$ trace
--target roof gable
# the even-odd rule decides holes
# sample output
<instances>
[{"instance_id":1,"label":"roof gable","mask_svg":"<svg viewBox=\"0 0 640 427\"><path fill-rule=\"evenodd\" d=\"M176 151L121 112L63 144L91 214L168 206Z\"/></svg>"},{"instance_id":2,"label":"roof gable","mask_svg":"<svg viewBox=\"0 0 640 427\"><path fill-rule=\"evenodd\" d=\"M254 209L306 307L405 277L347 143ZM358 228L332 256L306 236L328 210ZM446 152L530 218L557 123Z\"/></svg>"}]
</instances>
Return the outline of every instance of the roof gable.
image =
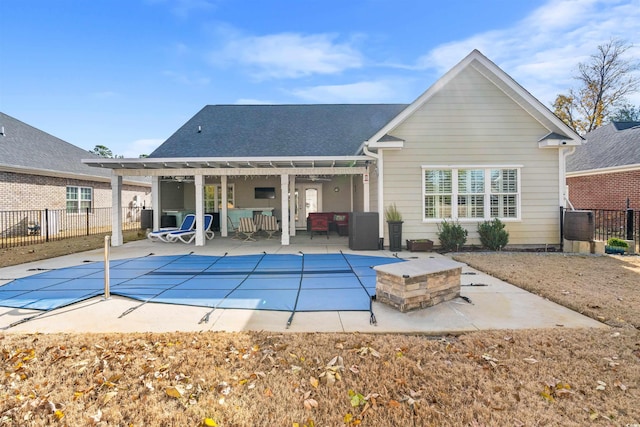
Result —
<instances>
[{"instance_id":1,"label":"roof gable","mask_svg":"<svg viewBox=\"0 0 640 427\"><path fill-rule=\"evenodd\" d=\"M149 158L216 157L272 157L295 156L349 156L357 154L361 144L405 108L407 104L321 104L317 105L208 105L201 110L151 154Z\"/></svg>"},{"instance_id":2,"label":"roof gable","mask_svg":"<svg viewBox=\"0 0 640 427\"><path fill-rule=\"evenodd\" d=\"M567 158L567 172L573 172L621 167L631 165L640 165L640 122L613 122L589 132L585 136L586 142L572 155Z\"/></svg>"},{"instance_id":3,"label":"roof gable","mask_svg":"<svg viewBox=\"0 0 640 427\"><path fill-rule=\"evenodd\" d=\"M545 106L496 65L478 51L474 50L466 57L444 75L411 104L397 116L382 128L365 143L372 147L384 147L384 138L405 121L455 78L459 74L468 67L473 67L527 112L552 134L564 137L569 143L568 145L579 145L582 138L556 116Z\"/></svg>"}]
</instances>

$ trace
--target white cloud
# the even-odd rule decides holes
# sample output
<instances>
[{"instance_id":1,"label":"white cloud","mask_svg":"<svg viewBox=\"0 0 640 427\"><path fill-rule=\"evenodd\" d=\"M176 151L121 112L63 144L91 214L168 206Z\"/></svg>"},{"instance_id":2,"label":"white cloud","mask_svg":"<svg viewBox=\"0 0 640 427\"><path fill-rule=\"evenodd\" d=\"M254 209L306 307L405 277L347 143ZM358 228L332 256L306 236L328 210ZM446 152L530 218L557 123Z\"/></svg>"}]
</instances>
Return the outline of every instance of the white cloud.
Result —
<instances>
[{"instance_id":1,"label":"white cloud","mask_svg":"<svg viewBox=\"0 0 640 427\"><path fill-rule=\"evenodd\" d=\"M638 45L640 41L639 23L640 19L640 0L550 0L524 19L507 28L478 34L466 39L441 45L418 59L417 68L436 69L442 75L474 49L478 49L544 103L549 105L557 94L565 92L576 82L572 79L579 63L587 60L591 54L596 53L597 46L616 38Z\"/></svg>"},{"instance_id":2,"label":"white cloud","mask_svg":"<svg viewBox=\"0 0 640 427\"><path fill-rule=\"evenodd\" d=\"M245 98L240 98L234 102L234 104L239 105L267 105L278 104L271 101L257 99Z\"/></svg>"},{"instance_id":3,"label":"white cloud","mask_svg":"<svg viewBox=\"0 0 640 427\"><path fill-rule=\"evenodd\" d=\"M229 37L223 48L210 55L211 62L217 65L237 65L244 66L253 77L259 80L281 78L298 78L318 74L338 74L348 69L361 68L363 61L361 54L347 42L340 43L336 41L337 35L325 34L306 35L295 33L281 33L262 36L243 36L236 34Z\"/></svg>"},{"instance_id":4,"label":"white cloud","mask_svg":"<svg viewBox=\"0 0 640 427\"><path fill-rule=\"evenodd\" d=\"M148 139L141 139L133 141L132 143L127 145L127 149L121 153L113 153L117 155L122 155L126 158L137 158L143 154L149 154L161 145L165 141L162 139L155 139L152 138Z\"/></svg>"},{"instance_id":5,"label":"white cloud","mask_svg":"<svg viewBox=\"0 0 640 427\"><path fill-rule=\"evenodd\" d=\"M290 92L295 96L309 102L320 103L372 103L399 102L398 99L402 99L405 91L402 88L407 86L408 82L404 81L393 82L391 81L367 81L350 84L318 86L293 90Z\"/></svg>"}]
</instances>

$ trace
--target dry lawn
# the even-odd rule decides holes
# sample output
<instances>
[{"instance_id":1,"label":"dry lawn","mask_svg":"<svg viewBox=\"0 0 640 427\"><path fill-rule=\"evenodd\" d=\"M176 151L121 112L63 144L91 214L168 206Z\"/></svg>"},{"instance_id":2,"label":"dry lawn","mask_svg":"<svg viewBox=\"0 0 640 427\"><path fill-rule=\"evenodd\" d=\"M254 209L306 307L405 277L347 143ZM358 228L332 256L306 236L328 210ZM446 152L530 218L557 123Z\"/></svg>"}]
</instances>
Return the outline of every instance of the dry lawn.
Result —
<instances>
[{"instance_id":1,"label":"dry lawn","mask_svg":"<svg viewBox=\"0 0 640 427\"><path fill-rule=\"evenodd\" d=\"M640 424L640 343L638 294L640 258L623 258L501 253L497 254L462 254L458 257L480 269L493 271L520 286L536 286L534 291L615 325L609 329L587 330L485 331L456 336L432 337L403 335L220 333L30 335L8 334L0 335L0 425L198 426L203 425L236 426L354 426L512 426L626 426Z\"/></svg>"}]
</instances>

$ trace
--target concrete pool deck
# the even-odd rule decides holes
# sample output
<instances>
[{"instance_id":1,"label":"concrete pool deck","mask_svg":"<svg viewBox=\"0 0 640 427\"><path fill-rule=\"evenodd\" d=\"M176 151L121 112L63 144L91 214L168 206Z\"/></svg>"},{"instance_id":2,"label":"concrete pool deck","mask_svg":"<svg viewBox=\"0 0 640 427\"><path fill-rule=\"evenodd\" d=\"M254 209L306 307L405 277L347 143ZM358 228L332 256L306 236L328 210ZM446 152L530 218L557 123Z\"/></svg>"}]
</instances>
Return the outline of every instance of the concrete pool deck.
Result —
<instances>
[{"instance_id":1,"label":"concrete pool deck","mask_svg":"<svg viewBox=\"0 0 640 427\"><path fill-rule=\"evenodd\" d=\"M292 312L254 310L218 309L170 304L148 303L115 296L109 298L97 297L48 312L0 307L0 328L6 333L44 333L218 331L336 332L442 334L495 329L582 328L607 326L590 318L464 265L462 270L460 294L468 299L458 298L424 309L404 313L374 300L372 309L377 321L376 325L370 324L370 312L364 311L295 312L291 326L286 326ZM395 255L388 251L349 251L347 238L331 235L329 239L311 239L304 235L292 237L290 246L281 246L279 240L260 239L256 242L243 242L217 236L202 248L180 243L153 243L147 240L132 242L110 250L110 259L115 260L150 255L178 255L192 252L197 255L247 255L265 252L283 254L335 253L339 252L391 257ZM79 265L88 261L99 262L104 260L104 249L99 249L81 253L0 269L0 286L18 278L35 274L41 269L54 269ZM416 259L440 258L444 256L433 252L413 252L403 251L396 254L401 258ZM120 316L132 308L128 315Z\"/></svg>"}]
</instances>

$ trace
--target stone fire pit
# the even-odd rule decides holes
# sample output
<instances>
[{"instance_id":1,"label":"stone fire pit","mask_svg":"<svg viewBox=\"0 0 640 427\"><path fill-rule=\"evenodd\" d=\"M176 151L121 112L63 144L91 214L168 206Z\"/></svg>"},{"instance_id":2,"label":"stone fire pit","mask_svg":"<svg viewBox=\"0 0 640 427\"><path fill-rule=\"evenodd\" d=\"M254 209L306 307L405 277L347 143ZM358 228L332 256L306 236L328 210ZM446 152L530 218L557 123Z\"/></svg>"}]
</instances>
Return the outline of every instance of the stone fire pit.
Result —
<instances>
[{"instance_id":1,"label":"stone fire pit","mask_svg":"<svg viewBox=\"0 0 640 427\"><path fill-rule=\"evenodd\" d=\"M394 307L403 312L432 306L436 304L456 298L460 295L460 277L463 264L444 258L415 260L378 266L374 267L377 273L376 286L376 299Z\"/></svg>"}]
</instances>

